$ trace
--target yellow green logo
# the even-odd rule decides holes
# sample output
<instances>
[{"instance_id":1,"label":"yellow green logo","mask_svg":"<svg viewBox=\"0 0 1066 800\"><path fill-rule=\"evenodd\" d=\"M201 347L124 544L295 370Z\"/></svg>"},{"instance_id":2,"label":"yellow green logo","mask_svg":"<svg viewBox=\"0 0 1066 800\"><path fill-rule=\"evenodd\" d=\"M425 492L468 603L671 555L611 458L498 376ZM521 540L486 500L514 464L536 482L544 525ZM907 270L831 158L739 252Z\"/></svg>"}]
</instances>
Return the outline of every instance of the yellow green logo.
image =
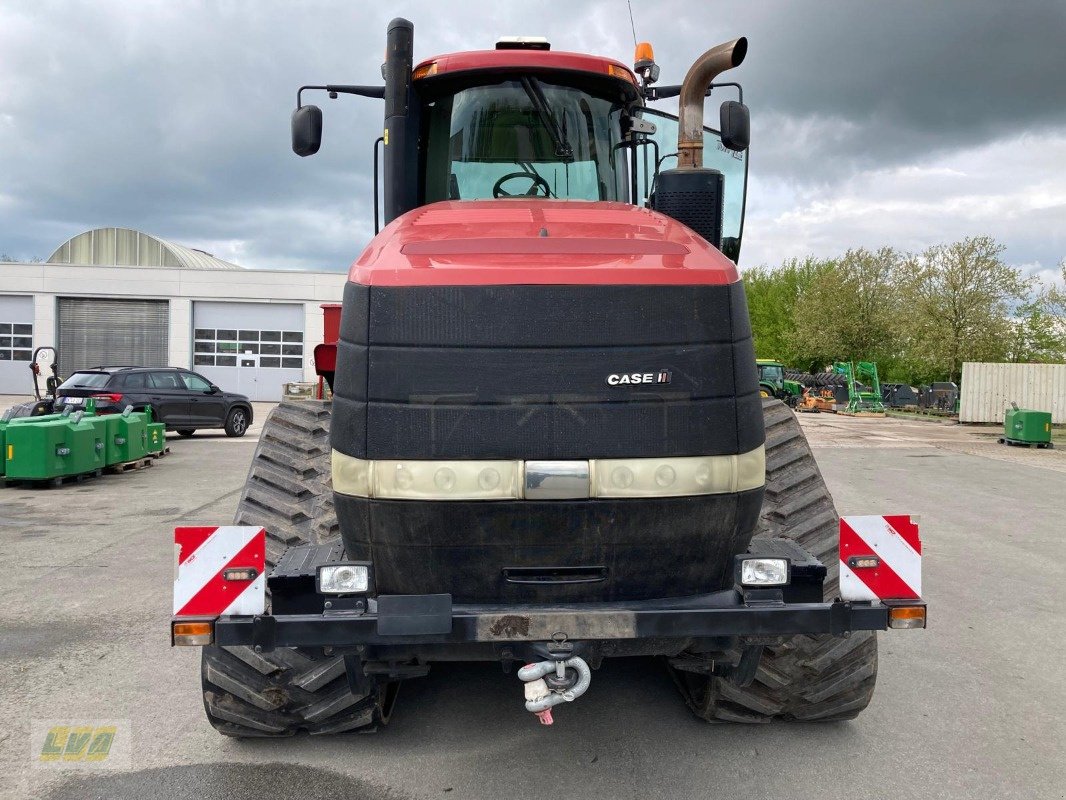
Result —
<instances>
[{"instance_id":1,"label":"yellow green logo","mask_svg":"<svg viewBox=\"0 0 1066 800\"><path fill-rule=\"evenodd\" d=\"M117 726L107 725L98 727L81 725L77 726L57 725L50 728L47 733L39 755L39 760L45 762L65 761L70 762L101 762L107 759L110 754L117 730Z\"/></svg>"}]
</instances>

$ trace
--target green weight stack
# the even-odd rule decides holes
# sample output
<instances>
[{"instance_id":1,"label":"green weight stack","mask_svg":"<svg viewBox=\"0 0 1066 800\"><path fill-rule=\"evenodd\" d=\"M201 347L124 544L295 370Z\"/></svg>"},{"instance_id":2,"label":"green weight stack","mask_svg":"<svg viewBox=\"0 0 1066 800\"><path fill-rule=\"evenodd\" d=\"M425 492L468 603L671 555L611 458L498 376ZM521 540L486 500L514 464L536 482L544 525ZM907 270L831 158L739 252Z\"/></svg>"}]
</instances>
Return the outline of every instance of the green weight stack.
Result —
<instances>
[{"instance_id":1,"label":"green weight stack","mask_svg":"<svg viewBox=\"0 0 1066 800\"><path fill-rule=\"evenodd\" d=\"M1046 447L1051 447L1051 437L1052 415L1048 412L1013 407L1006 410L1004 424L1004 440L1007 444Z\"/></svg>"}]
</instances>

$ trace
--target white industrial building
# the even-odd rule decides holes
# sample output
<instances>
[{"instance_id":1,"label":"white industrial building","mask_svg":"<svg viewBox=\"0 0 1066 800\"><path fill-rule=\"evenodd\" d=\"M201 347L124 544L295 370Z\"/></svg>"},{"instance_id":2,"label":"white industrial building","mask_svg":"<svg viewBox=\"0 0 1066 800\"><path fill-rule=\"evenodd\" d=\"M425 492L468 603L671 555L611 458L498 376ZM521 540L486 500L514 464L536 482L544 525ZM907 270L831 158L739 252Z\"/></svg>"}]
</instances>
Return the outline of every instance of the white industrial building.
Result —
<instances>
[{"instance_id":1,"label":"white industrial building","mask_svg":"<svg viewBox=\"0 0 1066 800\"><path fill-rule=\"evenodd\" d=\"M323 340L323 303L340 303L346 273L245 269L205 253L126 228L105 228L84 232L63 243L45 263L0 263L0 394L27 394L30 390L30 359L34 347L53 346L58 349L61 376L87 367L117 365L172 366L192 369L227 390L242 393L254 400L280 400L285 383L316 380L312 349Z\"/></svg>"}]
</instances>

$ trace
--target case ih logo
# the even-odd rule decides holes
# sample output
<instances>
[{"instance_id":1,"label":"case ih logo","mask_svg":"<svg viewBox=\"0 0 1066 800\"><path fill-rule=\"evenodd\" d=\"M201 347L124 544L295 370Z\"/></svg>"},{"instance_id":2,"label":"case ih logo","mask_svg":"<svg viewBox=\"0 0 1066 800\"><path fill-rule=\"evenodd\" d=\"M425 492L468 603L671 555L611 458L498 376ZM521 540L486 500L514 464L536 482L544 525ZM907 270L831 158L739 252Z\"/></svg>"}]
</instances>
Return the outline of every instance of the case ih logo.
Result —
<instances>
[{"instance_id":1,"label":"case ih logo","mask_svg":"<svg viewBox=\"0 0 1066 800\"><path fill-rule=\"evenodd\" d=\"M671 380L671 373L667 370L662 370L655 373L636 373L610 374L606 379L606 383L611 386L642 384L668 384Z\"/></svg>"}]
</instances>

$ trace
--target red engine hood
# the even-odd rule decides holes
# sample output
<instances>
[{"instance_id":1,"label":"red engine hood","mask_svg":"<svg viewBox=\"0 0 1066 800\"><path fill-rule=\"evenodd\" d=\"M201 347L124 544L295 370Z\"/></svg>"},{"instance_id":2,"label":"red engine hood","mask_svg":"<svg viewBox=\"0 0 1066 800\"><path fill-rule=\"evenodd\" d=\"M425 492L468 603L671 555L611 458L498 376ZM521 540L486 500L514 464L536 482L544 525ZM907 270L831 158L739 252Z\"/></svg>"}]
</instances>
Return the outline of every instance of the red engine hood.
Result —
<instances>
[{"instance_id":1,"label":"red engine hood","mask_svg":"<svg viewBox=\"0 0 1066 800\"><path fill-rule=\"evenodd\" d=\"M363 285L388 286L547 284L607 284L690 285L727 284L739 280L735 264L683 224L654 211L616 202L516 199L441 202L418 208L393 221L377 235L350 269L349 280Z\"/></svg>"}]
</instances>

